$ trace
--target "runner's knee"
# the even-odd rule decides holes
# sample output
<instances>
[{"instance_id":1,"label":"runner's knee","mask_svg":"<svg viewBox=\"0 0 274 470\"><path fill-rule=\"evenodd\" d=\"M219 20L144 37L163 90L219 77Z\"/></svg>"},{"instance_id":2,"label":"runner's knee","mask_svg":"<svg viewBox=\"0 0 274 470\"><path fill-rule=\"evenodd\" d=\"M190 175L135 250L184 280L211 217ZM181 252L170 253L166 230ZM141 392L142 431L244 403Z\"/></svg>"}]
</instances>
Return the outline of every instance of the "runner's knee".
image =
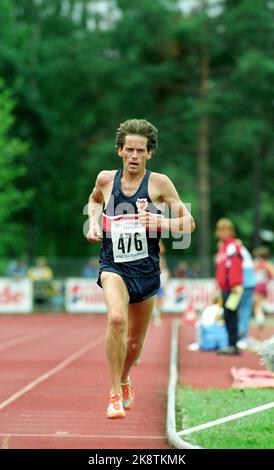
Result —
<instances>
[{"instance_id":1,"label":"runner's knee","mask_svg":"<svg viewBox=\"0 0 274 470\"><path fill-rule=\"evenodd\" d=\"M109 323L111 328L116 331L123 330L126 328L126 317L125 313L118 309L113 309L109 314Z\"/></svg>"}]
</instances>

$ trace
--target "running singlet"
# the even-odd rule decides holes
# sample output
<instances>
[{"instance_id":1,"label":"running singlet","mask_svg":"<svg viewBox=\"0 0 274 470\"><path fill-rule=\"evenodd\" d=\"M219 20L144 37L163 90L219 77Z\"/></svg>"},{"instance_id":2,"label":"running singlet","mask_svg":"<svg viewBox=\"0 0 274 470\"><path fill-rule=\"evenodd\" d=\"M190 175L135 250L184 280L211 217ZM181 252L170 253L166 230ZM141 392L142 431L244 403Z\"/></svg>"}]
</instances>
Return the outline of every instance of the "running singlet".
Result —
<instances>
[{"instance_id":1,"label":"running singlet","mask_svg":"<svg viewBox=\"0 0 274 470\"><path fill-rule=\"evenodd\" d=\"M140 223L138 217L138 208L148 211L155 214L161 214L161 212L152 202L148 193L148 181L151 173L148 169L138 189L134 195L130 196L125 196L122 191L121 184L121 179L123 170L119 169L115 175L113 186L109 202L105 208L102 217L103 237L100 255L100 266L99 271L109 271L130 277L148 277L152 275L157 275L160 273L159 262L159 247L160 231L153 229L149 230Z\"/></svg>"}]
</instances>

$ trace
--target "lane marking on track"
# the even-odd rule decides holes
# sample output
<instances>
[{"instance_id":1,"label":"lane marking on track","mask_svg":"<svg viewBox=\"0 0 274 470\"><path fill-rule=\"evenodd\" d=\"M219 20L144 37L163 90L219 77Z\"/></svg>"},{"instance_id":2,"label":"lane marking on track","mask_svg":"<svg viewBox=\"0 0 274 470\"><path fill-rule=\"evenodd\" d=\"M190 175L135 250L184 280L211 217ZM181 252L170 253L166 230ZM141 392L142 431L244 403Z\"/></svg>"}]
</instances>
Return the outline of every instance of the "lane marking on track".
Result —
<instances>
[{"instance_id":1,"label":"lane marking on track","mask_svg":"<svg viewBox=\"0 0 274 470\"><path fill-rule=\"evenodd\" d=\"M177 433L180 437L181 436L189 434L221 424L241 418L256 413L269 409L274 407L274 402L272 402L267 404L256 407L245 411L234 414L229 416L206 423L186 429Z\"/></svg>"},{"instance_id":2,"label":"lane marking on track","mask_svg":"<svg viewBox=\"0 0 274 470\"><path fill-rule=\"evenodd\" d=\"M161 440L166 439L166 435L158 436L153 436L155 435L150 436L144 435L145 436L135 435L109 435L107 434L103 435L97 434L99 435L93 434L89 435L73 434L60 434L62 433L54 434L31 434L11 433L7 436L0 433L0 436L15 437L31 437L44 438L42 437L49 438L65 438L96 439L100 438L107 439L140 439Z\"/></svg>"},{"instance_id":3,"label":"lane marking on track","mask_svg":"<svg viewBox=\"0 0 274 470\"><path fill-rule=\"evenodd\" d=\"M15 401L27 393L32 390L38 385L45 381L54 375L62 370L91 349L96 346L101 342L105 335L103 334L94 340L89 342L77 351L73 353L60 363L25 386L13 394L7 399L0 403L0 410L2 410Z\"/></svg>"},{"instance_id":4,"label":"lane marking on track","mask_svg":"<svg viewBox=\"0 0 274 470\"><path fill-rule=\"evenodd\" d=\"M22 344L31 340L35 338L41 337L46 335L51 331L49 330L48 330L41 332L41 330L32 333L9 339L2 343L0 343L0 351L2 351L16 345Z\"/></svg>"}]
</instances>

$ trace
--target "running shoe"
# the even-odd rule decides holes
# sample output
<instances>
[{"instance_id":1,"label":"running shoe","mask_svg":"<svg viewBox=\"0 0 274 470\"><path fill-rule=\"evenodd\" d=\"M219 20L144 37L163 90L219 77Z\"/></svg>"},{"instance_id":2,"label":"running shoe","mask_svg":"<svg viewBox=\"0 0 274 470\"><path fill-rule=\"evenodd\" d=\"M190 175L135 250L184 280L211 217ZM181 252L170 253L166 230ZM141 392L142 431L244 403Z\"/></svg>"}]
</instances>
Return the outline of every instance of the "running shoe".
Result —
<instances>
[{"instance_id":1,"label":"running shoe","mask_svg":"<svg viewBox=\"0 0 274 470\"><path fill-rule=\"evenodd\" d=\"M120 395L116 394L112 394L110 397L109 402L107 409L107 418L113 419L120 418L124 418L126 414L123 406L123 402Z\"/></svg>"},{"instance_id":2,"label":"running shoe","mask_svg":"<svg viewBox=\"0 0 274 470\"><path fill-rule=\"evenodd\" d=\"M125 410L128 410L132 408L134 403L134 393L131 380L129 377L127 383L123 383L121 384L123 397L123 406Z\"/></svg>"}]
</instances>

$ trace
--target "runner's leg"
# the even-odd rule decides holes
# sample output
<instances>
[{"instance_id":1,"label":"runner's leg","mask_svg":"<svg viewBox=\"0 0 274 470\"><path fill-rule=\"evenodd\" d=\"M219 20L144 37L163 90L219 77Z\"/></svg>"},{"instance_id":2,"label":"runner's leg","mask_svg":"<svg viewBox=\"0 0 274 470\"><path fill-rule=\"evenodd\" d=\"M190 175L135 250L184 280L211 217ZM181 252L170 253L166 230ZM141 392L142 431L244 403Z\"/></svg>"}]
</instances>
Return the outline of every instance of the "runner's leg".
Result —
<instances>
[{"instance_id":1,"label":"runner's leg","mask_svg":"<svg viewBox=\"0 0 274 470\"><path fill-rule=\"evenodd\" d=\"M122 278L118 274L110 272L102 272L101 279L105 301L107 306L108 314L108 322L106 336L106 354L109 368L113 394L121 394L121 378L127 350L127 337L128 325L127 312L129 297L127 288Z\"/></svg>"},{"instance_id":2,"label":"runner's leg","mask_svg":"<svg viewBox=\"0 0 274 470\"><path fill-rule=\"evenodd\" d=\"M128 331L127 352L124 364L122 375L122 383L126 382L128 378L129 372L132 366L141 353L151 317L154 304L155 297L153 296L141 302L128 305Z\"/></svg>"}]
</instances>

